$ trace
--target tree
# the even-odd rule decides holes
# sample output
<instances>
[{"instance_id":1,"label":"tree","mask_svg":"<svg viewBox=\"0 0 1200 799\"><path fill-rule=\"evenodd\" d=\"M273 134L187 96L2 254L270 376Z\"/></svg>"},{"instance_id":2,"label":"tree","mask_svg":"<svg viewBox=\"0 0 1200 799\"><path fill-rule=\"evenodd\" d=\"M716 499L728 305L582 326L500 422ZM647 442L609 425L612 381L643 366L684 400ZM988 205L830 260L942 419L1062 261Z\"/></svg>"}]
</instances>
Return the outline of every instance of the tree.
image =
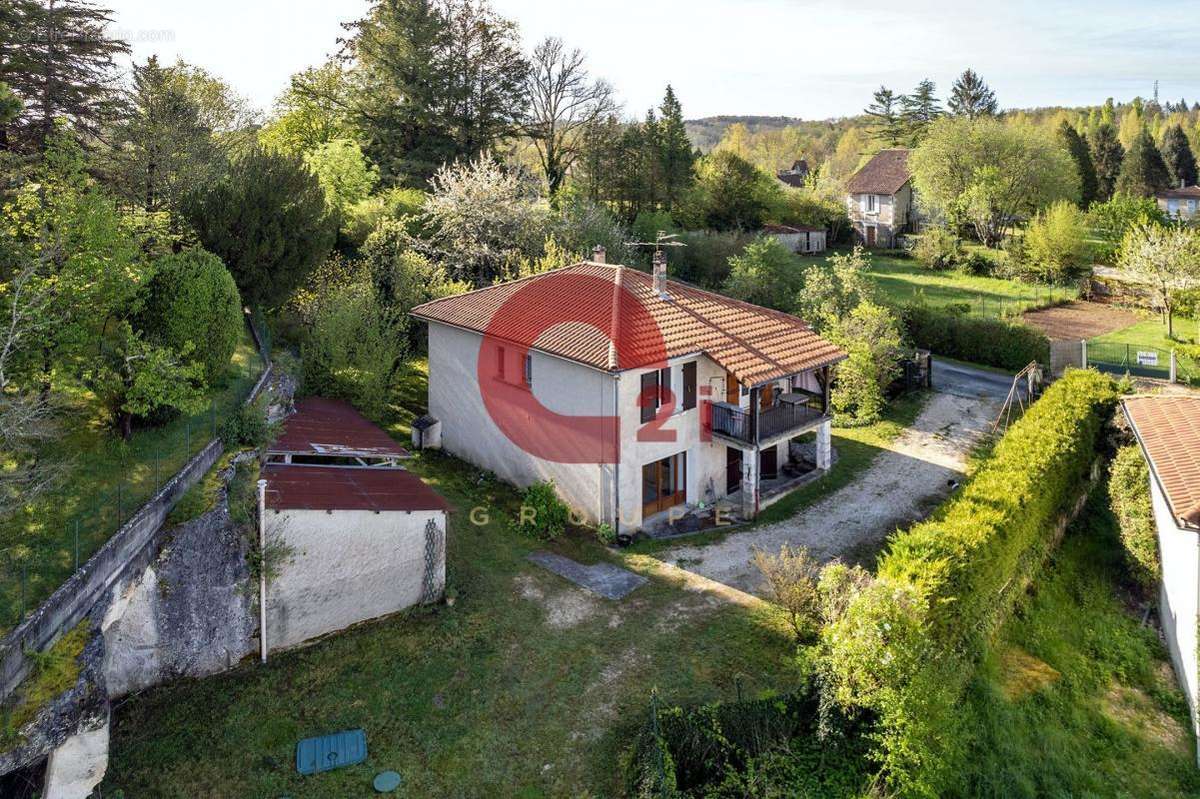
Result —
<instances>
[{"instance_id":1,"label":"tree","mask_svg":"<svg viewBox=\"0 0 1200 799\"><path fill-rule=\"evenodd\" d=\"M1007 126L992 117L977 118L947 117L934 122L922 144L911 153L908 163L916 188L924 203L943 214L954 225L970 225L981 242L993 247L1000 242L1008 229L1019 216L1030 215L1058 199L1078 200L1079 194L1078 176L1072 159L1049 135L1031 126Z\"/></svg>"},{"instance_id":2,"label":"tree","mask_svg":"<svg viewBox=\"0 0 1200 799\"><path fill-rule=\"evenodd\" d=\"M1185 228L1146 224L1137 226L1127 232L1122 242L1118 257L1118 265L1135 279L1148 287L1155 303L1162 311L1166 319L1169 338L1173 338L1173 314L1177 292L1195 287L1200 281L1200 245L1195 231Z\"/></svg>"},{"instance_id":3,"label":"tree","mask_svg":"<svg viewBox=\"0 0 1200 799\"><path fill-rule=\"evenodd\" d=\"M671 86L667 85L656 123L653 117L648 118L646 128L647 140L651 147L656 164L657 187L655 199L661 207L671 212L679 208L685 194L693 182L693 169L696 157L685 127L681 106Z\"/></svg>"},{"instance_id":4,"label":"tree","mask_svg":"<svg viewBox=\"0 0 1200 799\"><path fill-rule=\"evenodd\" d=\"M1186 134L1181 125L1175 124L1167 129L1164 135L1161 153L1166 164L1173 186L1186 186L1197 185L1197 164Z\"/></svg>"},{"instance_id":5,"label":"tree","mask_svg":"<svg viewBox=\"0 0 1200 799\"><path fill-rule=\"evenodd\" d=\"M444 166L431 180L432 190L425 205L421 221L429 233L420 243L421 252L441 264L454 279L467 281L474 287L481 287L503 278L523 259L536 258L544 241L547 221L546 209L539 204L537 187L528 175L505 169L490 158L482 157L473 161Z\"/></svg>"},{"instance_id":6,"label":"tree","mask_svg":"<svg viewBox=\"0 0 1200 799\"><path fill-rule=\"evenodd\" d=\"M9 150L9 138L8 133L9 127L19 116L23 106L20 100L6 83L0 82L0 153Z\"/></svg>"},{"instance_id":7,"label":"tree","mask_svg":"<svg viewBox=\"0 0 1200 799\"><path fill-rule=\"evenodd\" d=\"M702 159L697 168L697 179L691 203L694 221L705 227L716 230L756 230L760 228L775 205L780 191L777 180L731 152L721 150Z\"/></svg>"},{"instance_id":8,"label":"tree","mask_svg":"<svg viewBox=\"0 0 1200 799\"><path fill-rule=\"evenodd\" d=\"M183 211L205 248L228 265L244 302L271 307L282 303L329 251L333 242L333 229L325 206L324 192L317 178L305 168L302 159L253 147L233 159L228 174L210 187L200 187L183 199Z\"/></svg>"},{"instance_id":9,"label":"tree","mask_svg":"<svg viewBox=\"0 0 1200 799\"><path fill-rule=\"evenodd\" d=\"M1079 179L1080 191L1079 206L1085 209L1098 199L1099 188L1096 170L1086 141L1067 120L1063 120L1058 130L1058 138L1061 145L1070 155L1074 164Z\"/></svg>"},{"instance_id":10,"label":"tree","mask_svg":"<svg viewBox=\"0 0 1200 799\"><path fill-rule=\"evenodd\" d=\"M557 194L579 153L584 131L616 112L617 107L611 86L604 81L593 81L587 72L584 55L580 49L567 50L559 37L549 37L536 46L526 81L526 91L529 101L529 109L523 124L523 133L531 139L538 153L550 194Z\"/></svg>"},{"instance_id":11,"label":"tree","mask_svg":"<svg viewBox=\"0 0 1200 799\"><path fill-rule=\"evenodd\" d=\"M12 140L28 151L40 151L54 132L55 119L66 118L78 134L95 135L103 123L116 115L118 110L115 57L128 53L128 46L123 42L108 38L104 31L112 23L111 12L94 6L85 0L11 0L9 25L0 26L0 81L6 82L24 104L14 126Z\"/></svg>"},{"instance_id":12,"label":"tree","mask_svg":"<svg viewBox=\"0 0 1200 799\"><path fill-rule=\"evenodd\" d=\"M515 24L495 14L484 0L378 0L366 18L347 26L353 33L344 55L356 65L351 95L352 117L363 134L366 152L380 167L385 180L420 187L445 163L474 158L517 130L525 110L525 83L528 66L519 49Z\"/></svg>"},{"instance_id":13,"label":"tree","mask_svg":"<svg viewBox=\"0 0 1200 799\"><path fill-rule=\"evenodd\" d=\"M874 301L874 285L866 274L871 263L861 247L857 246L849 253L836 253L827 258L825 264L811 264L802 272L802 288L796 293L793 305L794 313L813 325L818 331L825 333L861 303Z\"/></svg>"},{"instance_id":14,"label":"tree","mask_svg":"<svg viewBox=\"0 0 1200 799\"><path fill-rule=\"evenodd\" d=\"M162 258L157 264L154 276L148 284L143 308L138 318L138 327L149 340L179 353L190 353L191 359L202 364L204 380L210 385L218 383L225 375L238 342L243 323L241 302L234 280L218 257L201 249L193 249Z\"/></svg>"},{"instance_id":15,"label":"tree","mask_svg":"<svg viewBox=\"0 0 1200 799\"><path fill-rule=\"evenodd\" d=\"M1062 283L1079 276L1087 261L1088 250L1086 222L1083 212L1073 204L1061 199L1037 214L1026 230L1025 239L1026 250L1035 274L1044 281Z\"/></svg>"},{"instance_id":16,"label":"tree","mask_svg":"<svg viewBox=\"0 0 1200 799\"><path fill-rule=\"evenodd\" d=\"M973 119L983 116L994 116L998 111L998 104L993 92L982 79L968 67L953 85L951 95L948 101L948 108L953 115Z\"/></svg>"},{"instance_id":17,"label":"tree","mask_svg":"<svg viewBox=\"0 0 1200 799\"><path fill-rule=\"evenodd\" d=\"M885 307L869 301L861 301L845 316L833 323L827 333L830 339L844 349L850 357L839 366L830 399L838 425L865 425L877 422L884 407L886 388L900 375L900 363L903 353L903 342L899 323L893 312Z\"/></svg>"},{"instance_id":18,"label":"tree","mask_svg":"<svg viewBox=\"0 0 1200 799\"><path fill-rule=\"evenodd\" d=\"M792 255L785 246L772 236L761 236L749 244L741 254L730 258L730 274L722 292L737 299L788 312L796 292L799 274Z\"/></svg>"},{"instance_id":19,"label":"tree","mask_svg":"<svg viewBox=\"0 0 1200 799\"><path fill-rule=\"evenodd\" d=\"M341 62L335 60L318 67L312 67L292 76L288 88L276 99L270 121L259 131L259 141L264 147L296 155L303 155L334 139L350 139L355 136L350 121L351 97L351 79Z\"/></svg>"},{"instance_id":20,"label":"tree","mask_svg":"<svg viewBox=\"0 0 1200 799\"><path fill-rule=\"evenodd\" d=\"M130 112L115 128L113 136L115 144L110 153L106 170L110 182L126 201L149 212L175 209L186 191L213 178L219 155L212 139L213 130L202 121L200 106L152 55L144 65L134 65L132 86L125 99Z\"/></svg>"},{"instance_id":21,"label":"tree","mask_svg":"<svg viewBox=\"0 0 1200 799\"><path fill-rule=\"evenodd\" d=\"M804 547L792 547L785 542L776 556L754 547L754 562L765 580L773 599L787 614L798 643L811 639L820 630L823 601L817 586L820 575L820 565Z\"/></svg>"},{"instance_id":22,"label":"tree","mask_svg":"<svg viewBox=\"0 0 1200 799\"><path fill-rule=\"evenodd\" d=\"M304 155L304 163L316 177L324 193L325 205L340 223L349 219L351 208L368 197L379 180L378 170L367 160L359 145L350 139L335 139L319 145Z\"/></svg>"},{"instance_id":23,"label":"tree","mask_svg":"<svg viewBox=\"0 0 1200 799\"><path fill-rule=\"evenodd\" d=\"M881 85L873 96L873 101L864 111L871 119L871 128L874 136L890 147L898 147L904 138L906 127L901 115L902 98L897 98L893 91Z\"/></svg>"},{"instance_id":24,"label":"tree","mask_svg":"<svg viewBox=\"0 0 1200 799\"><path fill-rule=\"evenodd\" d=\"M1155 145L1148 130L1143 127L1126 154L1115 187L1115 191L1136 196L1151 197L1157 192L1170 186L1171 177L1161 154Z\"/></svg>"},{"instance_id":25,"label":"tree","mask_svg":"<svg viewBox=\"0 0 1200 799\"><path fill-rule=\"evenodd\" d=\"M944 113L936 96L936 86L933 81L926 79L919 82L911 94L900 97L901 110L900 115L906 145L913 148L919 144L930 124Z\"/></svg>"},{"instance_id":26,"label":"tree","mask_svg":"<svg viewBox=\"0 0 1200 799\"><path fill-rule=\"evenodd\" d=\"M1090 140L1090 150L1097 178L1097 200L1106 201L1112 197L1125 155L1125 150L1118 138L1115 127L1110 123L1102 122Z\"/></svg>"}]
</instances>

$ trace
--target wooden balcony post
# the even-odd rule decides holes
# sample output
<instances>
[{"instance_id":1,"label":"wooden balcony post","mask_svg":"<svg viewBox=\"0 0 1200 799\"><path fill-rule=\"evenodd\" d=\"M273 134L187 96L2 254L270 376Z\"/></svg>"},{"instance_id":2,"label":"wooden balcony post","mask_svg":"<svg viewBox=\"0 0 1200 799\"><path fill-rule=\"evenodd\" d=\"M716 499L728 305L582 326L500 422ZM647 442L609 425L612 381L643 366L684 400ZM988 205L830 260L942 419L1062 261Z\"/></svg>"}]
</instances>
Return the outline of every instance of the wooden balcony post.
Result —
<instances>
[{"instance_id":1,"label":"wooden balcony post","mask_svg":"<svg viewBox=\"0 0 1200 799\"><path fill-rule=\"evenodd\" d=\"M822 389L822 414L829 414L831 383L831 367L827 365L822 368L822 377L821 381Z\"/></svg>"},{"instance_id":2,"label":"wooden balcony post","mask_svg":"<svg viewBox=\"0 0 1200 799\"><path fill-rule=\"evenodd\" d=\"M759 388L754 387L750 389L750 433L749 437L751 443L758 443L759 403Z\"/></svg>"}]
</instances>

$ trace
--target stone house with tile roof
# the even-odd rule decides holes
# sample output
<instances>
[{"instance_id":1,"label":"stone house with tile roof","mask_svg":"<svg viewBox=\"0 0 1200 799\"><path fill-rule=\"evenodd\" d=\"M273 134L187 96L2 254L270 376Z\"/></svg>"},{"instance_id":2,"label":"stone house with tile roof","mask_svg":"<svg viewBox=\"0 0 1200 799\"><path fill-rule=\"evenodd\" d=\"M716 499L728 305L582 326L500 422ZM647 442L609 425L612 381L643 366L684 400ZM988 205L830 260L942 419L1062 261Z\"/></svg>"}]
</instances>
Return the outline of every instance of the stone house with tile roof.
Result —
<instances>
[{"instance_id":1,"label":"stone house with tile roof","mask_svg":"<svg viewBox=\"0 0 1200 799\"><path fill-rule=\"evenodd\" d=\"M1200 733L1200 665L1197 658L1200 617L1200 396L1156 395L1128 398L1123 403L1124 413L1149 465L1151 503L1156 527L1161 570L1159 607L1161 626L1178 680L1187 698L1194 733Z\"/></svg>"},{"instance_id":2,"label":"stone house with tile roof","mask_svg":"<svg viewBox=\"0 0 1200 799\"><path fill-rule=\"evenodd\" d=\"M519 486L552 479L560 495L582 519L628 532L677 520L690 511L709 513L716 502L741 516L752 517L806 471L818 475L830 465L829 393L833 367L847 356L798 317L724 297L667 277L665 259L656 255L653 273L606 263L600 247L590 261L427 303L411 312L429 328L429 410L442 448ZM815 433L815 443L793 448L791 441ZM792 456L812 451L811 463Z\"/></svg>"},{"instance_id":3,"label":"stone house with tile roof","mask_svg":"<svg viewBox=\"0 0 1200 799\"><path fill-rule=\"evenodd\" d=\"M851 177L847 185L847 207L855 240L870 248L878 247L889 248L897 246L897 238L904 233L915 232L916 226L911 178L907 165L909 150L900 148L881 150Z\"/></svg>"},{"instance_id":4,"label":"stone house with tile roof","mask_svg":"<svg viewBox=\"0 0 1200 799\"><path fill-rule=\"evenodd\" d=\"M1173 219L1189 221L1200 217L1200 186L1181 186L1160 191L1155 195L1157 204L1162 211Z\"/></svg>"}]
</instances>

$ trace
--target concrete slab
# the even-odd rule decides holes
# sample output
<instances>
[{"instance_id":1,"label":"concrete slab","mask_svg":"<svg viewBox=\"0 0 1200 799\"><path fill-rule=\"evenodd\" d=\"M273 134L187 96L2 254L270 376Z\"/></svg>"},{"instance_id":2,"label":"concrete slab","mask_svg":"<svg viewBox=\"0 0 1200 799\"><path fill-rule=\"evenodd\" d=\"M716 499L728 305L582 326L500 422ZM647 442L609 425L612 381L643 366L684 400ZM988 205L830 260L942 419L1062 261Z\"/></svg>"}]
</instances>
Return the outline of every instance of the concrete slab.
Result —
<instances>
[{"instance_id":1,"label":"concrete slab","mask_svg":"<svg viewBox=\"0 0 1200 799\"><path fill-rule=\"evenodd\" d=\"M563 556L544 551L538 551L527 556L529 560L585 589L611 600L620 600L638 587L647 582L647 578L608 563L599 563L591 565L584 565Z\"/></svg>"}]
</instances>

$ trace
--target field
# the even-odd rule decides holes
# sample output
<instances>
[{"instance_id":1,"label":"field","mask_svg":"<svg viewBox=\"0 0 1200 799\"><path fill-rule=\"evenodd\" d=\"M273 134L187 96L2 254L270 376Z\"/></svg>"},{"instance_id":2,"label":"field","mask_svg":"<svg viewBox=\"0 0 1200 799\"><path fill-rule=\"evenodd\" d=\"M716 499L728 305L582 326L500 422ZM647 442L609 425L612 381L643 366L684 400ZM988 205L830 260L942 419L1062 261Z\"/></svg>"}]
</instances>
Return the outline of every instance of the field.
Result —
<instances>
[{"instance_id":1,"label":"field","mask_svg":"<svg viewBox=\"0 0 1200 799\"><path fill-rule=\"evenodd\" d=\"M1200 332L1197 320L1177 316L1174 321L1175 340L1168 338L1166 324L1156 316L1142 319L1133 325L1093 338L1090 343L1129 345L1130 349L1153 347L1163 351L1176 350L1179 380L1200 383L1200 359L1197 355Z\"/></svg>"},{"instance_id":2,"label":"field","mask_svg":"<svg viewBox=\"0 0 1200 799\"><path fill-rule=\"evenodd\" d=\"M62 435L48 450L49 457L64 462L64 473L56 488L13 516L0 521L0 634L17 624L23 606L26 612L49 596L74 570L78 540L78 562L83 564L134 511L155 492L158 479L165 480L211 439L216 424L246 396L261 372L261 363L248 332L244 330L224 384L213 391L211 409L190 419L180 418L160 427L136 431L129 442L120 440L97 414L95 398L79 388L68 389L68 405L60 417L65 421Z\"/></svg>"},{"instance_id":3,"label":"field","mask_svg":"<svg viewBox=\"0 0 1200 799\"><path fill-rule=\"evenodd\" d=\"M1051 340L1074 341L1090 339L1130 327L1139 321L1139 317L1133 312L1113 306L1091 302L1077 301L1065 305L1027 312L1023 316L1023 321L1042 330Z\"/></svg>"},{"instance_id":4,"label":"field","mask_svg":"<svg viewBox=\"0 0 1200 799\"><path fill-rule=\"evenodd\" d=\"M915 260L886 255L870 254L871 266L868 273L877 287L881 300L893 306L922 301L935 307L962 302L969 305L972 312L991 316L1014 315L1024 309L1040 307L1076 298L1077 292L1072 288L1039 286L1019 281L961 274L953 271L934 271L924 268ZM823 262L825 257L797 257L801 264Z\"/></svg>"}]
</instances>

